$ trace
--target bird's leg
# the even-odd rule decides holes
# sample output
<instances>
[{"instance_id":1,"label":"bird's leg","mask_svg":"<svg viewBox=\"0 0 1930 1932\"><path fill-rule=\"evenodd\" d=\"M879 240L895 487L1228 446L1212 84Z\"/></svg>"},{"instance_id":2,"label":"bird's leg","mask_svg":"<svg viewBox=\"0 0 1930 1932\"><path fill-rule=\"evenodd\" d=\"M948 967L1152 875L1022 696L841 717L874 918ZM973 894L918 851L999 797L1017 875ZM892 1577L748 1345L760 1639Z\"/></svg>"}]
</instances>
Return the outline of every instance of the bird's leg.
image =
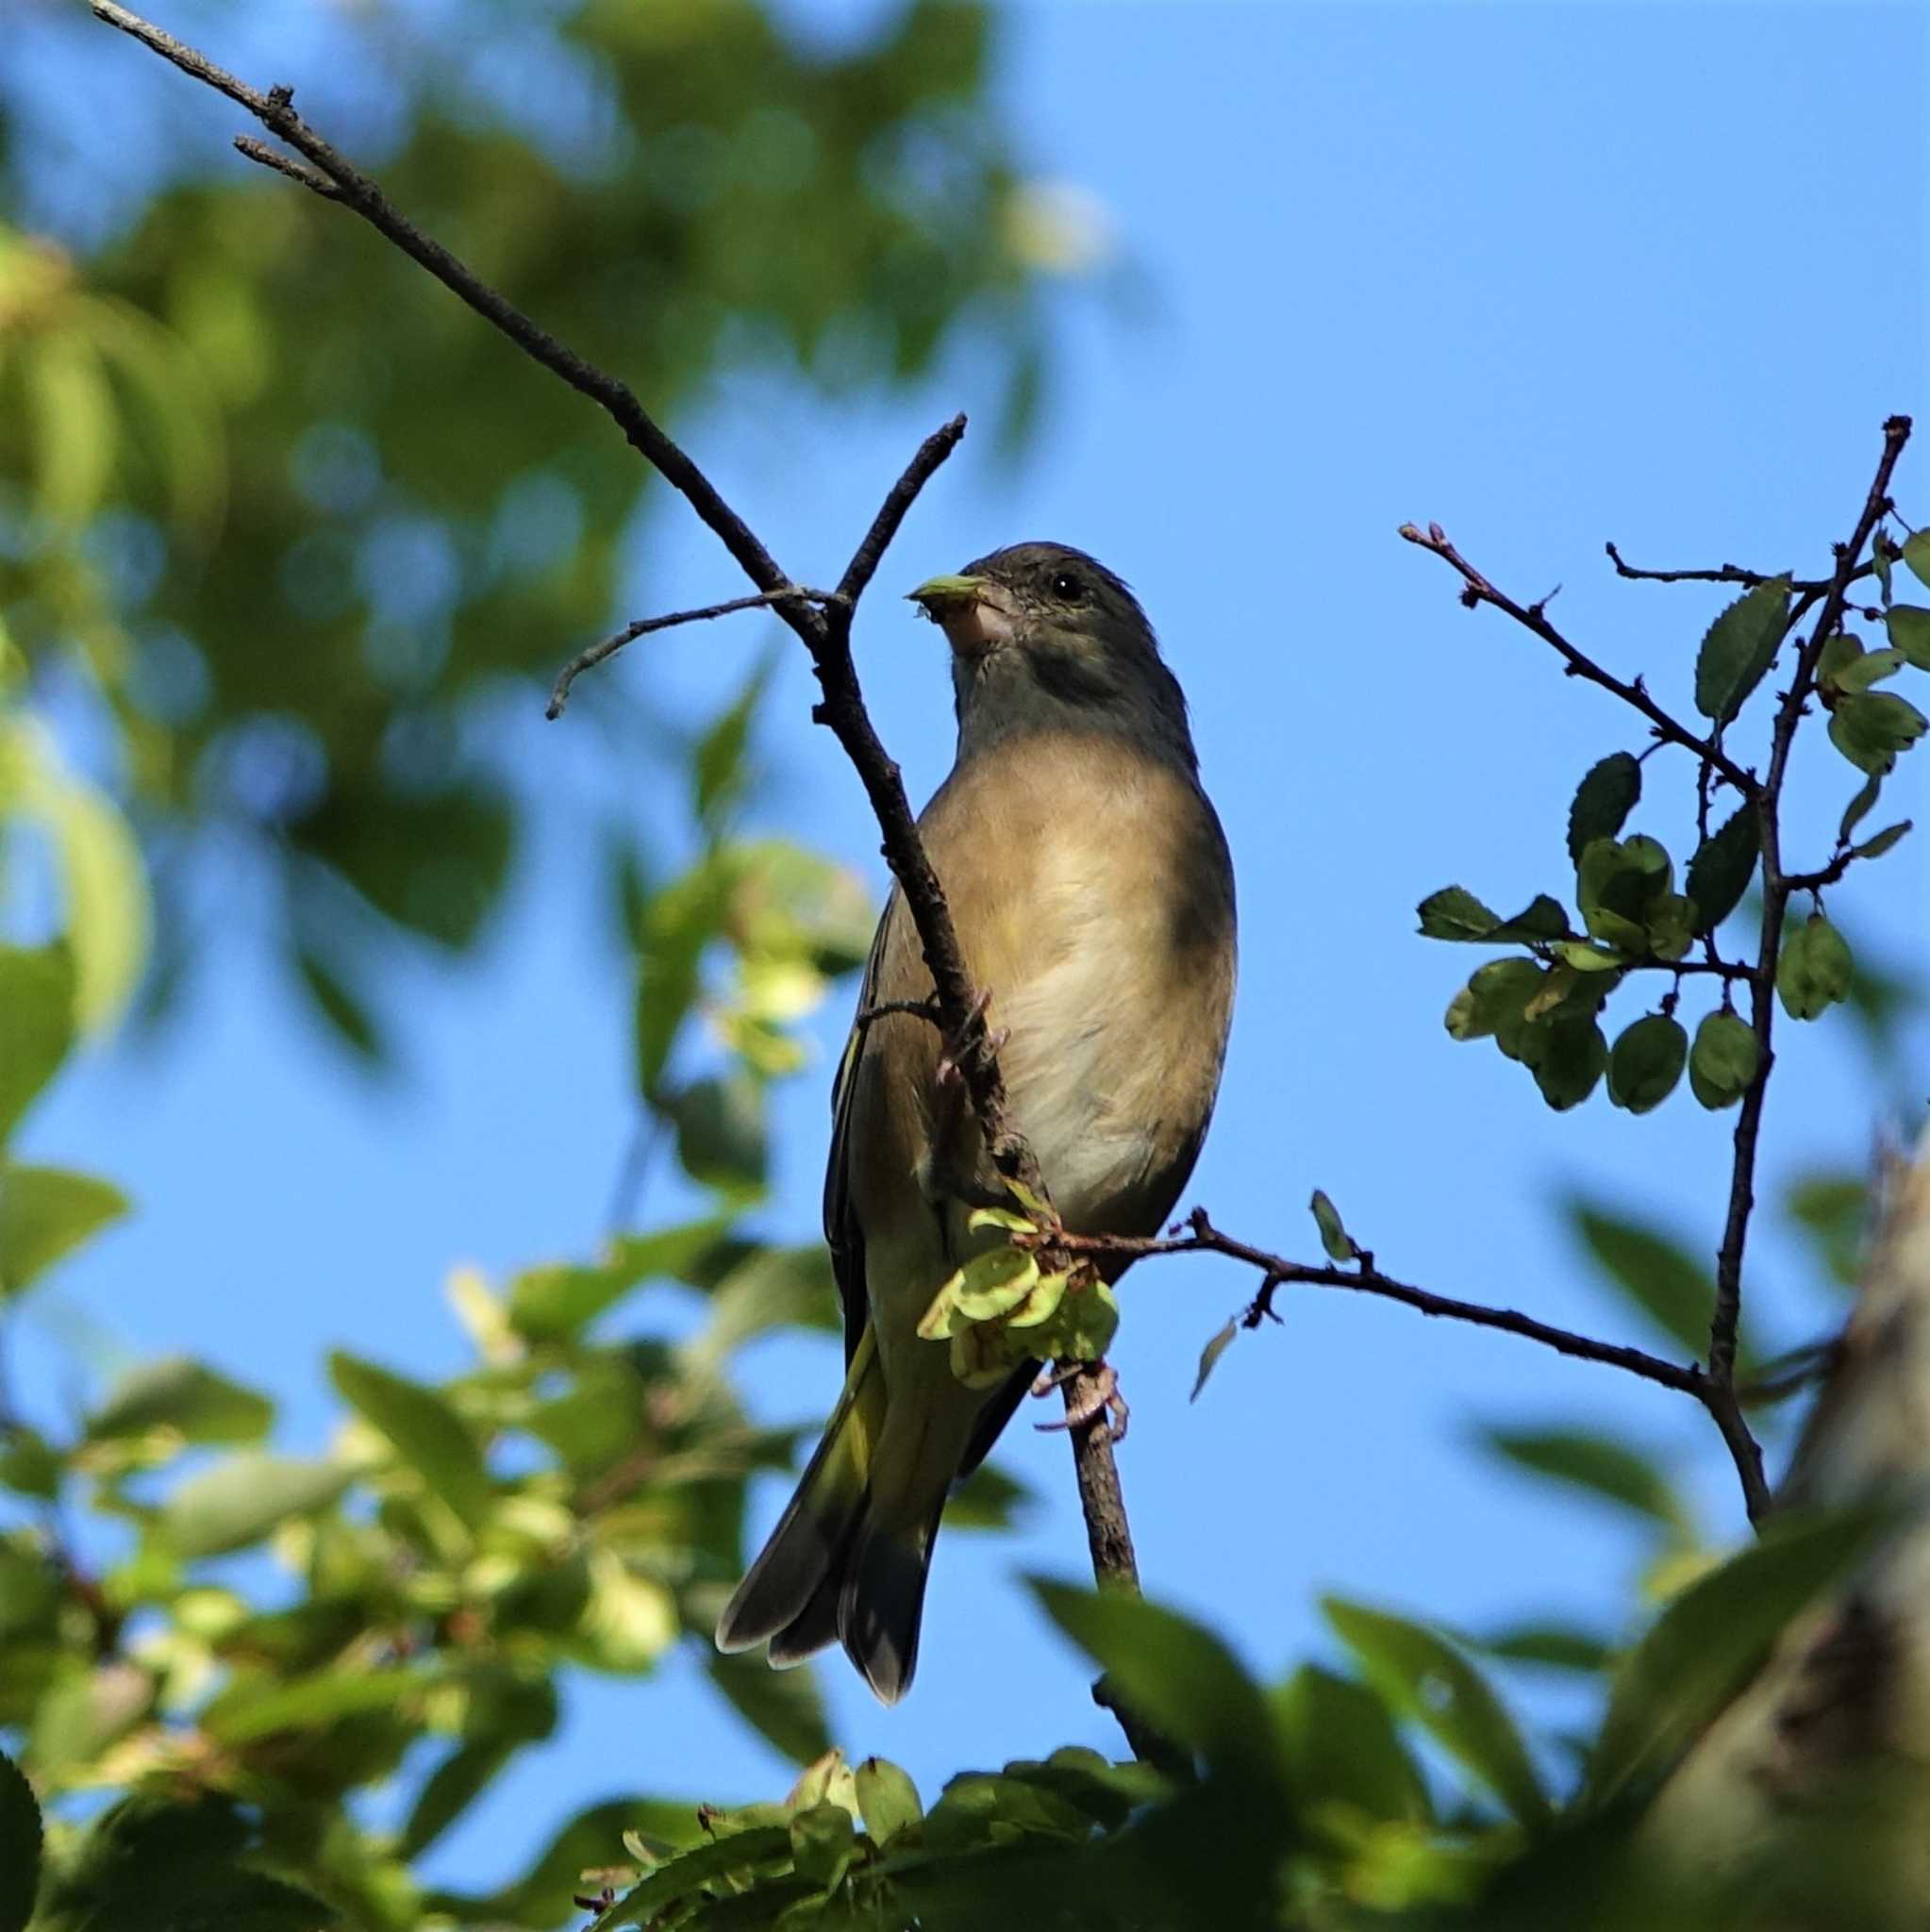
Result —
<instances>
[{"instance_id":1,"label":"bird's leg","mask_svg":"<svg viewBox=\"0 0 1930 1932\"><path fill-rule=\"evenodd\" d=\"M987 988L975 991L963 1026L957 1033L946 1035L944 1048L937 1064L936 1076L940 1088L960 1080L959 1062L965 1047L965 1037L973 1025L981 1022L990 1003L991 991ZM990 1029L986 1034L987 1045L994 1058L1009 1038L1008 1028Z\"/></svg>"},{"instance_id":2,"label":"bird's leg","mask_svg":"<svg viewBox=\"0 0 1930 1932\"><path fill-rule=\"evenodd\" d=\"M1040 1376L1030 1391L1040 1397L1081 1375L1090 1374L1091 1386L1068 1404L1064 1418L1035 1425L1041 1433L1085 1427L1102 1417L1113 1442L1123 1441L1128 1432L1130 1408L1119 1386L1116 1371L1106 1361L1093 1364L1064 1361Z\"/></svg>"}]
</instances>

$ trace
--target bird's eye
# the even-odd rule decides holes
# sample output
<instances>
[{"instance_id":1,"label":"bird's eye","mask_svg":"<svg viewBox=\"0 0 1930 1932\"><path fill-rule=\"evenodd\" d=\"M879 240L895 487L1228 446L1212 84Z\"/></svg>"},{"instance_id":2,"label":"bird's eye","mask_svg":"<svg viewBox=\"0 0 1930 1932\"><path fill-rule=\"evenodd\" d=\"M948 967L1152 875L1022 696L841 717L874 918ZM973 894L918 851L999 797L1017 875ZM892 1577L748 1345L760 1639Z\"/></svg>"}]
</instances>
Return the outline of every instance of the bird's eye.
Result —
<instances>
[{"instance_id":1,"label":"bird's eye","mask_svg":"<svg viewBox=\"0 0 1930 1932\"><path fill-rule=\"evenodd\" d=\"M1056 598L1068 603L1078 601L1082 593L1082 586L1077 576L1069 572L1059 572L1053 576L1050 586L1051 592Z\"/></svg>"}]
</instances>

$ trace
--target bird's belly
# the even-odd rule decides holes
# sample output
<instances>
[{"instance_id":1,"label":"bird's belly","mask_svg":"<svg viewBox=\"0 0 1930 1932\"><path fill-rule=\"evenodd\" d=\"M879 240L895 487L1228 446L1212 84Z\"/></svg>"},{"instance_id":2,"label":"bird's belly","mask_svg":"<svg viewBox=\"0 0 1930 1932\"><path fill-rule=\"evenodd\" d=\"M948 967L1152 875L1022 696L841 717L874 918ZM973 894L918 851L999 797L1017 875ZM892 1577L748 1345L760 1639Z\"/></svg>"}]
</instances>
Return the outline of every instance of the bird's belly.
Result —
<instances>
[{"instance_id":1,"label":"bird's belly","mask_svg":"<svg viewBox=\"0 0 1930 1932\"><path fill-rule=\"evenodd\" d=\"M1173 1059L1188 1044L1147 974L1130 970L1109 947L1076 950L993 1004L992 1023L1008 1030L1002 1057L1015 1124L1032 1146L1056 1205L1069 1225L1084 1231L1111 1231L1123 1206L1138 1197L1150 1172L1173 1140Z\"/></svg>"}]
</instances>

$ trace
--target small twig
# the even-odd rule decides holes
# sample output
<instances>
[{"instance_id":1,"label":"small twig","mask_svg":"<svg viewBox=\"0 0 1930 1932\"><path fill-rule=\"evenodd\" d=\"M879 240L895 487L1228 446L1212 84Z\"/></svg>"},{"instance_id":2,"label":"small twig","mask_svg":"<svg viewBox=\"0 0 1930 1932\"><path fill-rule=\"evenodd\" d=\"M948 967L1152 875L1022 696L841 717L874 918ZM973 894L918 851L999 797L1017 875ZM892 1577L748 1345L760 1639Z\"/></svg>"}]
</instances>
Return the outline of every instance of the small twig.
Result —
<instances>
[{"instance_id":1,"label":"small twig","mask_svg":"<svg viewBox=\"0 0 1930 1932\"><path fill-rule=\"evenodd\" d=\"M935 1025L942 1024L935 999L928 997L922 999L907 999L879 1002L859 1011L854 1018L853 1025L856 1032L861 1034L881 1019L894 1015L904 1015L921 1018Z\"/></svg>"},{"instance_id":2,"label":"small twig","mask_svg":"<svg viewBox=\"0 0 1930 1932\"><path fill-rule=\"evenodd\" d=\"M341 200L340 192L330 180L302 163L283 155L254 137L236 136L231 144L243 156L301 184L324 199Z\"/></svg>"},{"instance_id":3,"label":"small twig","mask_svg":"<svg viewBox=\"0 0 1930 1932\"><path fill-rule=\"evenodd\" d=\"M1750 589L1776 581L1782 573L1762 573L1727 563L1712 569L1655 570L1628 565L1612 541L1605 548L1619 575L1627 579L1665 583L1696 582L1739 584ZM1833 579L1791 579L1790 589L1794 594L1821 596L1826 592ZM1865 565L1855 570L1848 581L1853 583L1874 575L1874 565Z\"/></svg>"},{"instance_id":4,"label":"small twig","mask_svg":"<svg viewBox=\"0 0 1930 1932\"><path fill-rule=\"evenodd\" d=\"M1260 1270L1266 1279L1242 1321L1249 1327L1273 1314L1273 1294L1282 1285L1300 1284L1341 1289L1390 1299L1430 1316L1455 1320L1516 1335L1571 1357L1618 1368L1651 1382L1705 1400L1706 1378L1699 1366L1678 1364L1633 1347L1604 1341L1548 1324L1516 1310L1463 1301L1399 1281L1366 1264L1357 1269L1295 1262L1226 1235L1212 1224L1206 1208L1196 1207L1184 1224L1185 1232L1146 1238L1064 1233L1058 1243L1072 1254L1140 1257L1213 1252Z\"/></svg>"},{"instance_id":5,"label":"small twig","mask_svg":"<svg viewBox=\"0 0 1930 1932\"><path fill-rule=\"evenodd\" d=\"M1755 799L1760 832L1763 915L1752 999L1752 1024L1759 1047L1757 1074L1742 1099L1735 1132L1731 1187L1722 1240L1718 1253L1708 1362L1709 1406L1737 1462L1752 1521L1759 1520L1770 1501L1760 1451L1747 1428L1734 1384L1744 1249L1754 1203L1754 1177L1767 1083L1773 1061L1774 981L1788 902L1794 886L1781 869L1779 806L1793 737L1805 707L1824 642L1840 619L1849 587L1858 575L1858 558L1888 508L1889 480L1912 428L1909 418L1896 415L1886 422L1880 461L1851 538L1838 551L1835 575L1803 608L1821 602L1814 630L1799 650L1795 673L1776 712L1766 775Z\"/></svg>"},{"instance_id":6,"label":"small twig","mask_svg":"<svg viewBox=\"0 0 1930 1932\"><path fill-rule=\"evenodd\" d=\"M574 682L581 675L607 660L641 636L688 624L709 621L752 608L780 606L795 602L822 606L834 601L839 594L790 585L701 608L640 620L580 652L565 665L557 677L546 709L545 717L554 721L563 714Z\"/></svg>"},{"instance_id":7,"label":"small twig","mask_svg":"<svg viewBox=\"0 0 1930 1932\"><path fill-rule=\"evenodd\" d=\"M1655 702L1639 677L1623 682L1585 655L1548 620L1543 602L1525 607L1497 589L1458 553L1438 524L1431 524L1424 532L1411 523L1400 526L1399 534L1406 540L1443 558L1463 579L1462 602L1472 608L1487 602L1554 647L1571 675L1582 677L1611 692L1648 720L1658 738L1689 750L1717 772L1744 797L1754 797L1757 781L1710 740L1701 737Z\"/></svg>"}]
</instances>

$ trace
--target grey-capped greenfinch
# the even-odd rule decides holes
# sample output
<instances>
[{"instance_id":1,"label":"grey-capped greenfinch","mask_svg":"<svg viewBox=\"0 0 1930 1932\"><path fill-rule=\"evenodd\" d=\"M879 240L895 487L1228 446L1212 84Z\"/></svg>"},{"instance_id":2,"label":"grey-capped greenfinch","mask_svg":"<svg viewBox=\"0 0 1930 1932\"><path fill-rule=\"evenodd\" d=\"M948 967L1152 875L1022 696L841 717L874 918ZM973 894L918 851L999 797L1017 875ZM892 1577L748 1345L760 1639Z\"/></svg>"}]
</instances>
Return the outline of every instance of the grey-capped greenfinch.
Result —
<instances>
[{"instance_id":1,"label":"grey-capped greenfinch","mask_svg":"<svg viewBox=\"0 0 1930 1932\"><path fill-rule=\"evenodd\" d=\"M1014 1125L1028 1139L1065 1226L1078 1233L1154 1234L1164 1224L1194 1165L1220 1085L1235 978L1235 893L1229 855L1216 813L1200 785L1184 696L1131 590L1091 557L1057 543L1029 542L1001 550L911 593L950 641L958 733L955 765L919 822L976 987L988 994ZM931 1551L950 1486L977 1467L1023 1397L1036 1364L988 1390L968 1387L953 1374L948 1347L916 1332L937 1291L971 1256L1007 1238L998 1228L968 1228L973 1205L1000 1190L961 1081L943 1078L944 1041L922 1014L888 1013L854 1029L836 1080L824 1221L845 1310L848 1378L792 1500L721 1618L716 1641L726 1651L768 1641L773 1664L794 1662L837 1639L881 1700L895 1703L912 1681ZM933 988L911 921L895 891L879 923L858 1009L927 998Z\"/></svg>"}]
</instances>

